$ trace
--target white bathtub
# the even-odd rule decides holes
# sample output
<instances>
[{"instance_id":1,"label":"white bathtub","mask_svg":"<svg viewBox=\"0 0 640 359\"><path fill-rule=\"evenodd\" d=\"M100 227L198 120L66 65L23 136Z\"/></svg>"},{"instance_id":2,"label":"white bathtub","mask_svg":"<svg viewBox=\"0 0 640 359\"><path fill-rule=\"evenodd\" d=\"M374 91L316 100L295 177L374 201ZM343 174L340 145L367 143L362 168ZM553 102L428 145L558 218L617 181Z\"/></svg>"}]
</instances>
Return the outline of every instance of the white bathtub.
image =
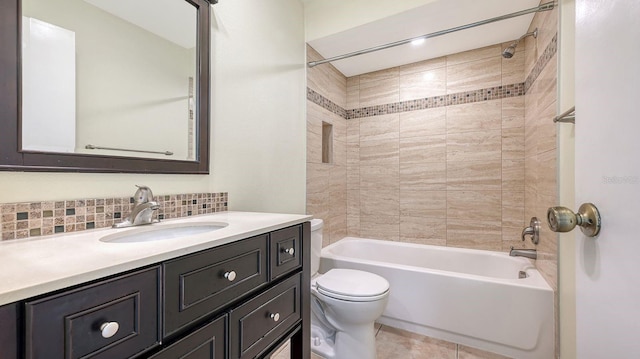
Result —
<instances>
[{"instance_id":1,"label":"white bathtub","mask_svg":"<svg viewBox=\"0 0 640 359\"><path fill-rule=\"evenodd\" d=\"M379 322L390 326L516 358L554 359L554 292L527 258L511 257L506 253L425 245L348 237L322 249L320 273L324 273L332 268L345 268L365 270L385 277L390 283L390 293L388 305ZM519 271L524 271L528 277L519 279Z\"/></svg>"}]
</instances>

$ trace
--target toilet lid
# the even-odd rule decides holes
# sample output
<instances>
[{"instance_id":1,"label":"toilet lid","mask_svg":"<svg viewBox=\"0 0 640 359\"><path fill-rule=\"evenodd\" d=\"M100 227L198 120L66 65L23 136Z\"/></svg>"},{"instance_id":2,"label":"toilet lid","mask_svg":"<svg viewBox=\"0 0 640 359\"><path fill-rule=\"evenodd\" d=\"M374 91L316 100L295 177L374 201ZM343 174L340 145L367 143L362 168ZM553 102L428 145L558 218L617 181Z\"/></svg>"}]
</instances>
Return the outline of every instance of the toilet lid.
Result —
<instances>
[{"instance_id":1,"label":"toilet lid","mask_svg":"<svg viewBox=\"0 0 640 359\"><path fill-rule=\"evenodd\" d=\"M345 299L352 298L356 300L379 296L385 293L389 290L389 284L387 280L380 276L375 274L358 270L344 269L332 269L320 276L316 282L317 290L322 294L339 299Z\"/></svg>"}]
</instances>

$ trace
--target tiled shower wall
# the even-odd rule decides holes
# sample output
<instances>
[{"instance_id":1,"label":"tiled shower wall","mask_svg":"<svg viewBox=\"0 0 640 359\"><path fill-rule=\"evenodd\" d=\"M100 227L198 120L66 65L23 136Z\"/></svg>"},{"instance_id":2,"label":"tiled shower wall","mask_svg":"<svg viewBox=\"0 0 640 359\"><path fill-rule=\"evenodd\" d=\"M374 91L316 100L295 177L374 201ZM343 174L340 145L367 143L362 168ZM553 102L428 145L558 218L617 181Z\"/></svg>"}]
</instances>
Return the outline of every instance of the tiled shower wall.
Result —
<instances>
[{"instance_id":1,"label":"tiled shower wall","mask_svg":"<svg viewBox=\"0 0 640 359\"><path fill-rule=\"evenodd\" d=\"M510 61L500 56L505 43L475 50L353 77L347 80L347 109L399 103L426 98L431 100L399 112L351 119L347 120L347 212L348 234L363 237L478 249L505 250L511 245L517 245L524 217L524 101L522 84L524 80L524 52L522 47ZM470 103L459 103L460 98L471 98Z\"/></svg>"},{"instance_id":2,"label":"tiled shower wall","mask_svg":"<svg viewBox=\"0 0 640 359\"><path fill-rule=\"evenodd\" d=\"M555 114L557 14L556 10L536 14L529 30L539 29L538 39L528 37L511 59L501 58L501 52L509 43L499 44L466 52L353 77L346 79L331 65L318 66L308 70L308 146L307 211L325 220L325 245L348 235L480 249L508 250L510 246L533 247L529 240L520 242L520 233L534 215L543 221L538 267L556 289L556 238L545 226L546 208L556 203L555 167L556 163L555 126L551 120ZM334 163L321 164L321 127L323 121L334 124ZM322 59L310 46L308 60Z\"/></svg>"},{"instance_id":3,"label":"tiled shower wall","mask_svg":"<svg viewBox=\"0 0 640 359\"><path fill-rule=\"evenodd\" d=\"M557 235L549 230L546 220L547 208L558 204L557 187L557 126L574 126L570 124L555 124L552 120L556 115L557 89L557 57L556 53L558 12L557 6L553 11L537 13L532 22L529 31L537 27L539 31L538 39L528 38L525 43L525 73L540 73L527 90L525 98L525 218L527 224L531 217L537 217L542 223L536 265L553 289L557 291Z\"/></svg>"},{"instance_id":4,"label":"tiled shower wall","mask_svg":"<svg viewBox=\"0 0 640 359\"><path fill-rule=\"evenodd\" d=\"M325 244L341 239L347 235L347 156L346 150L347 134L347 121L345 117L346 99L346 78L336 69L332 65L328 64L307 69L308 94L307 107L307 213L324 220L324 240ZM329 163L323 163L322 156L322 130L323 122L332 125L333 155ZM307 50L308 61L318 60L323 58L308 45Z\"/></svg>"}]
</instances>

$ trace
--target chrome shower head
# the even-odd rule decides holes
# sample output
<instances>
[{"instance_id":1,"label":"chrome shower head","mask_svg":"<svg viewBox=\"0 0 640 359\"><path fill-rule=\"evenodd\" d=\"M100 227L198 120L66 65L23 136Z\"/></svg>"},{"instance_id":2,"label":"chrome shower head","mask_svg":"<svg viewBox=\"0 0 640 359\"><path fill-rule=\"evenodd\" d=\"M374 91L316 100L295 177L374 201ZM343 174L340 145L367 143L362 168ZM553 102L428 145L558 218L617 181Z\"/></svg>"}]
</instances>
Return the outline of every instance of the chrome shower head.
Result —
<instances>
[{"instance_id":1,"label":"chrome shower head","mask_svg":"<svg viewBox=\"0 0 640 359\"><path fill-rule=\"evenodd\" d=\"M502 57L507 58L507 59L512 58L515 52L515 48L517 44L518 43L515 43L504 49L502 53Z\"/></svg>"},{"instance_id":2,"label":"chrome shower head","mask_svg":"<svg viewBox=\"0 0 640 359\"><path fill-rule=\"evenodd\" d=\"M537 27L534 31L527 33L514 42L509 46L503 50L502 55L503 57L508 59L513 57L516 47L521 40L529 36L534 36L532 37L537 38L538 31Z\"/></svg>"}]
</instances>

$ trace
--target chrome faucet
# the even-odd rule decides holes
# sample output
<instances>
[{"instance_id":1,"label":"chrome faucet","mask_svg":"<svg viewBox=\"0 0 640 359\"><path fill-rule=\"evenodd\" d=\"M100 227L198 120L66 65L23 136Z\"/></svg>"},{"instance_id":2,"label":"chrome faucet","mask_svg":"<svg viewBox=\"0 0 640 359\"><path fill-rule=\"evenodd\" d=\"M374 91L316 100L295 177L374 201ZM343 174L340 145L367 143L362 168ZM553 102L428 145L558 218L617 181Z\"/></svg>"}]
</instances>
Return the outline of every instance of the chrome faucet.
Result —
<instances>
[{"instance_id":1,"label":"chrome faucet","mask_svg":"<svg viewBox=\"0 0 640 359\"><path fill-rule=\"evenodd\" d=\"M536 260L537 258L537 253L536 249L516 249L515 250L513 246L511 246L509 254L511 256L520 256Z\"/></svg>"},{"instance_id":2,"label":"chrome faucet","mask_svg":"<svg viewBox=\"0 0 640 359\"><path fill-rule=\"evenodd\" d=\"M159 205L153 200L153 195L151 189L146 186L135 186L139 188L134 195L134 206L129 216L125 218L122 222L114 224L112 228L122 228L141 225L149 224L153 223L153 214L159 209Z\"/></svg>"}]
</instances>

